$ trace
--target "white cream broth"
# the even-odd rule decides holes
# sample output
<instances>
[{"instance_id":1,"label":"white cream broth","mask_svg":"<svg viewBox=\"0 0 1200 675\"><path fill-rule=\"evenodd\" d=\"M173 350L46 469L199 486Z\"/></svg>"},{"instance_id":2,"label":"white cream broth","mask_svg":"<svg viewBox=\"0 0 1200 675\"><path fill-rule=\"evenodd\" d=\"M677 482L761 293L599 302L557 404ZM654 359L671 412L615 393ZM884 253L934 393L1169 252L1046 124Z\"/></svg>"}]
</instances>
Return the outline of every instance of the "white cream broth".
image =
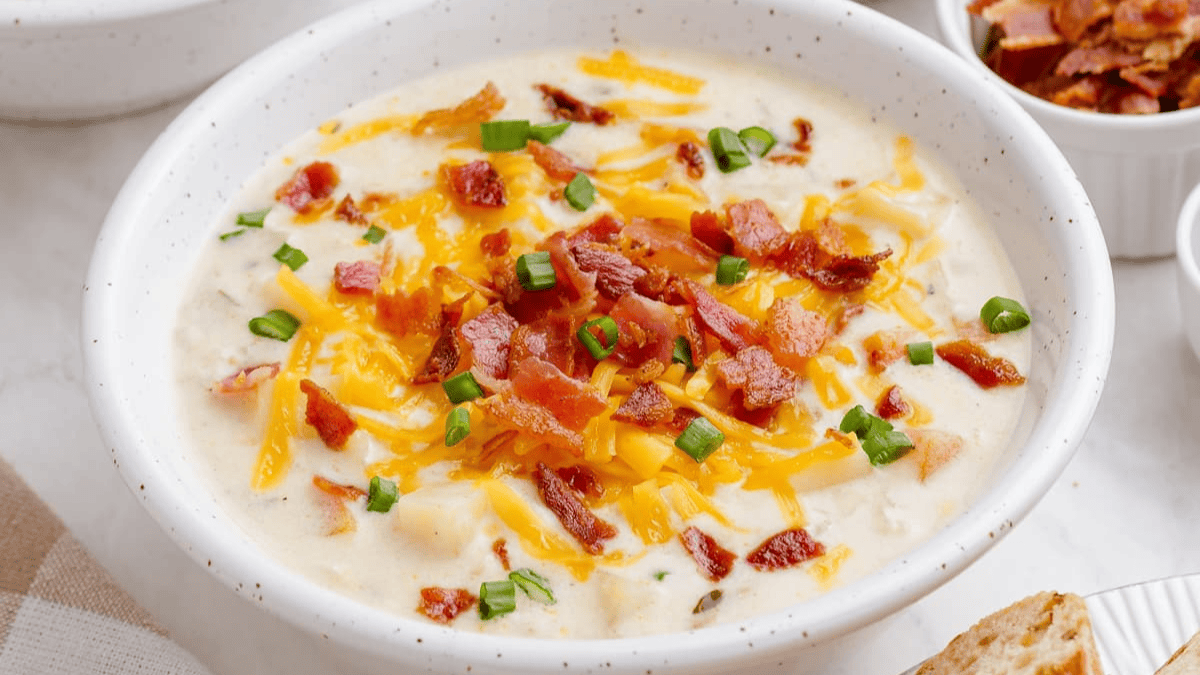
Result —
<instances>
[{"instance_id":1,"label":"white cream broth","mask_svg":"<svg viewBox=\"0 0 1200 675\"><path fill-rule=\"evenodd\" d=\"M941 344L967 334L1028 376L1030 349L1028 330L979 338L978 310L992 295L1024 300L1011 267L978 210L933 155L921 148L904 164L902 131L837 93L761 69L692 54L633 52L640 63L703 79L703 88L695 95L583 73L578 54L554 52L515 57L434 75L353 107L294 141L266 162L233 199L196 271L178 322L177 383L191 431L189 452L229 515L270 555L320 584L404 617L430 621L416 610L422 587L479 589L481 582L507 578L492 543L504 538L513 569L531 568L548 579L558 603L542 605L517 592L516 611L485 621L473 607L452 620L455 629L547 637L606 638L676 631L775 611L868 575L921 543L964 509L981 490L1006 447L1025 393L1021 385L983 389L943 359L918 367L902 357L877 376L867 376L865 339L878 331L900 331L905 341ZM297 426L282 479L264 489L252 487L271 413L277 378L243 394L214 394L214 383L248 365L289 361L296 339L286 343L250 334L247 321L277 307L306 320L305 309L279 287L274 252L284 241L310 258L294 275L322 298L332 295L332 269L339 263L397 255L400 284L410 290L429 279L413 279L420 257L447 253L424 249L414 227L391 229L380 245L361 242L366 227L334 219L331 208L307 223L273 196L297 169L317 160L333 163L341 178L331 200L388 192L401 201L435 188L439 163L488 159L475 135L413 137L407 130L418 115L467 99L491 80L508 102L494 118L554 122L534 84L547 82L597 106L618 98L699 104L691 114L623 118L609 126L576 123L550 145L580 166L595 167L606 152L640 145L639 132L647 122L695 130L707 165L703 179L691 180L674 159L646 186L657 193L681 186L708 209L720 212L726 203L760 197L790 233L830 203L832 220L868 237L870 252L892 247L893 259L904 258L905 297L935 324L924 331L871 296L873 286L859 294L866 307L814 357L834 373L819 380L840 384L845 394L832 405L818 393L811 369L804 373L796 400L783 407L807 411L807 437L776 432L773 451L791 456L830 442L824 435L856 404L872 412L883 386L896 383L918 412L892 421L897 430L933 429L962 438L962 451L923 481L912 456L874 468L861 450L794 474L780 482L798 507L786 512L772 490L744 490L737 482L719 484L705 495L728 524L703 511L686 519L672 505L671 488L657 485L669 516L666 541L649 544L636 533L617 501L588 503L619 532L605 543L606 558L584 575L543 557L498 516L479 481L447 477L458 462L443 462L421 469L389 513L367 512L364 498L345 503L354 530L330 535L330 499L313 486L313 475L366 489L375 466L394 456L390 443L359 427L341 453L328 449L304 421L304 396L291 396ZM763 126L780 138L775 154L789 154L797 116L812 122L812 154L804 167L755 159L750 167L728 174L719 172L703 139L710 128ZM826 555L780 571L756 571L744 557L770 535L798 524L825 547ZM876 217L837 204L875 181L901 186L901 166L917 168L925 184L918 190L896 189L884 199L928 230L928 236L907 240L892 216ZM448 404L433 400L442 390L434 383L425 402L407 400L404 385L392 393L406 402L383 412L348 405L352 414L411 429L430 428L437 447ZM615 209L603 195L582 214L549 194L563 188L530 162L535 177L527 203L562 230L570 230ZM724 580L708 581L677 536L694 524L738 556ZM579 560L589 557L540 500L530 477L495 470L490 481L510 487ZM329 362L338 340L328 336L308 377L337 395L340 381ZM219 241L216 234L234 231L236 214L269 207L264 227ZM365 122L395 119L394 129L326 153ZM675 142L599 168L634 168L674 154ZM546 233L527 217L505 224L530 244L511 253L527 253ZM438 225L452 238L468 228L454 207L438 214ZM698 600L717 588L723 595L714 608L694 613ZM772 298L737 296L738 307L756 306L760 317ZM758 269L735 291L712 291L723 300L761 279ZM422 366L431 337L411 360ZM708 460L718 466L725 447Z\"/></svg>"}]
</instances>

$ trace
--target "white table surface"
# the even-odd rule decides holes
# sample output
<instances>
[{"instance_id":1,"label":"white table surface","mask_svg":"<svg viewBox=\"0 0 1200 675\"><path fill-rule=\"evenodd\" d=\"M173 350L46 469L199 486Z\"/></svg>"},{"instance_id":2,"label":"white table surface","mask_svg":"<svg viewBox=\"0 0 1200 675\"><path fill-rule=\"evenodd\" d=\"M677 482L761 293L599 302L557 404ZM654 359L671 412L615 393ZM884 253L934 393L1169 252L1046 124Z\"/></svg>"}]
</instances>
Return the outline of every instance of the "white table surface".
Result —
<instances>
[{"instance_id":1,"label":"white table surface","mask_svg":"<svg viewBox=\"0 0 1200 675\"><path fill-rule=\"evenodd\" d=\"M346 653L259 610L219 584L171 543L126 489L92 423L83 380L79 336L81 289L92 245L110 203L137 159L186 102L160 110L102 123L43 126L0 124L0 444L0 453L31 484L118 582L216 675L272 674L313 675L338 671ZM1025 520L966 572L869 633L884 639L848 639L820 648L822 665L812 672L854 675L893 675L933 652L980 617L1035 591L1051 589L1087 593L1148 579L1200 571L1200 447L1195 424L1200 405L1200 363L1189 349L1181 328L1173 260L1114 263L1117 299L1115 351L1107 387L1088 435L1060 480ZM930 0L877 0L870 4L935 36L937 32Z\"/></svg>"}]
</instances>

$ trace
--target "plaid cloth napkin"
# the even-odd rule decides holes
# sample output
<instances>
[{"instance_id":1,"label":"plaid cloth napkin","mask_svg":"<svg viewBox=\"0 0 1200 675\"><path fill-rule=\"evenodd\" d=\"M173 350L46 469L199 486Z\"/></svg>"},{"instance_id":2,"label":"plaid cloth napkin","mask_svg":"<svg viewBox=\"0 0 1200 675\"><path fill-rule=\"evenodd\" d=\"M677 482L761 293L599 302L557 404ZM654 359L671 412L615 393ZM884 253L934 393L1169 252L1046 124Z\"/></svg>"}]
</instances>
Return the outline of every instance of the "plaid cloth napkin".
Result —
<instances>
[{"instance_id":1,"label":"plaid cloth napkin","mask_svg":"<svg viewBox=\"0 0 1200 675\"><path fill-rule=\"evenodd\" d=\"M208 671L168 637L132 599L124 593L65 528L53 513L4 461L0 459L0 675L108 675L149 674L208 675Z\"/></svg>"}]
</instances>

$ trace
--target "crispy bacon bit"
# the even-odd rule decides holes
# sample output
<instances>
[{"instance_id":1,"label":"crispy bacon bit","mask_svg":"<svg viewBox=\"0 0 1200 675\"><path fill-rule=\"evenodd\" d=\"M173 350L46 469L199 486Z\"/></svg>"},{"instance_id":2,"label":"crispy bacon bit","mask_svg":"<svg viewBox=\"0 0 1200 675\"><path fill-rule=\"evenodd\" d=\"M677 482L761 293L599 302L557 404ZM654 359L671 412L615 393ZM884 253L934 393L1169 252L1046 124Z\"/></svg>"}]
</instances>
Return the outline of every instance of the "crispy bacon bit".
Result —
<instances>
[{"instance_id":1,"label":"crispy bacon bit","mask_svg":"<svg viewBox=\"0 0 1200 675\"><path fill-rule=\"evenodd\" d=\"M548 109L556 118L577 122L606 125L616 117L612 112L604 108L587 104L564 91L563 89L544 84L534 85L542 93Z\"/></svg>"},{"instance_id":2,"label":"crispy bacon bit","mask_svg":"<svg viewBox=\"0 0 1200 675\"><path fill-rule=\"evenodd\" d=\"M1181 23L1187 18L1189 11L1189 0L1121 0L1117 5L1111 18L1115 37L1133 40L1150 40L1165 35L1178 32Z\"/></svg>"},{"instance_id":3,"label":"crispy bacon bit","mask_svg":"<svg viewBox=\"0 0 1200 675\"><path fill-rule=\"evenodd\" d=\"M357 428L357 423L345 408L334 399L330 393L306 378L300 381L299 385L307 400L305 418L307 423L315 428L319 436L328 448L335 450L343 450L349 437Z\"/></svg>"},{"instance_id":4,"label":"crispy bacon bit","mask_svg":"<svg viewBox=\"0 0 1200 675\"><path fill-rule=\"evenodd\" d=\"M543 462L538 462L533 473L534 482L543 501L555 515L563 526L583 547L586 552L597 555L604 553L604 541L613 538L617 533L616 528L598 517L588 509L562 478L561 478Z\"/></svg>"},{"instance_id":5,"label":"crispy bacon bit","mask_svg":"<svg viewBox=\"0 0 1200 675\"><path fill-rule=\"evenodd\" d=\"M767 349L759 346L751 346L737 352L735 357L724 360L717 364L716 371L730 389L741 390L744 396L743 405L749 411L773 407L795 396L798 379L794 373L776 363Z\"/></svg>"},{"instance_id":6,"label":"crispy bacon bit","mask_svg":"<svg viewBox=\"0 0 1200 675\"><path fill-rule=\"evenodd\" d=\"M456 324L461 315L461 303L452 309L443 308L442 330L430 353L421 371L413 376L413 384L421 384L444 381L458 366L463 350Z\"/></svg>"},{"instance_id":7,"label":"crispy bacon bit","mask_svg":"<svg viewBox=\"0 0 1200 675\"><path fill-rule=\"evenodd\" d=\"M318 475L314 474L312 480L313 485L327 495L343 500L351 501L368 497L368 492L362 488L352 485L337 483Z\"/></svg>"},{"instance_id":8,"label":"crispy bacon bit","mask_svg":"<svg viewBox=\"0 0 1200 675\"><path fill-rule=\"evenodd\" d=\"M581 433L565 427L549 409L518 396L509 391L503 391L498 394L481 400L478 405L500 425L516 430L538 442L566 450L577 456L581 456L583 452L583 438Z\"/></svg>"},{"instance_id":9,"label":"crispy bacon bit","mask_svg":"<svg viewBox=\"0 0 1200 675\"><path fill-rule=\"evenodd\" d=\"M433 110L422 116L414 125L411 132L415 136L420 136L428 131L443 132L488 121L505 106L506 101L494 84L489 81L478 93L453 108Z\"/></svg>"},{"instance_id":10,"label":"crispy bacon bit","mask_svg":"<svg viewBox=\"0 0 1200 675\"><path fill-rule=\"evenodd\" d=\"M747 556L747 563L761 571L772 571L792 566L823 555L825 551L824 545L814 540L804 528L791 528L771 536Z\"/></svg>"},{"instance_id":11,"label":"crispy bacon bit","mask_svg":"<svg viewBox=\"0 0 1200 675\"><path fill-rule=\"evenodd\" d=\"M510 571L511 569L510 561L507 549L506 540L503 538L497 538L492 545L492 551L497 557L505 571Z\"/></svg>"},{"instance_id":12,"label":"crispy bacon bit","mask_svg":"<svg viewBox=\"0 0 1200 675\"><path fill-rule=\"evenodd\" d=\"M835 311L830 321L830 333L835 336L840 335L846 328L853 319L861 315L866 310L863 304L855 303L853 304L844 304Z\"/></svg>"},{"instance_id":13,"label":"crispy bacon bit","mask_svg":"<svg viewBox=\"0 0 1200 675\"><path fill-rule=\"evenodd\" d=\"M1082 74L1098 74L1139 64L1143 60L1139 54L1129 54L1111 44L1103 44L1096 47L1077 47L1071 51L1059 61L1055 68L1055 74L1063 76L1070 76Z\"/></svg>"},{"instance_id":14,"label":"crispy bacon bit","mask_svg":"<svg viewBox=\"0 0 1200 675\"><path fill-rule=\"evenodd\" d=\"M365 214L359 209L351 195L347 194L339 203L335 210L334 215L335 219L355 224L366 224L368 220Z\"/></svg>"},{"instance_id":15,"label":"crispy bacon bit","mask_svg":"<svg viewBox=\"0 0 1200 675\"><path fill-rule=\"evenodd\" d=\"M457 201L466 206L489 208L500 208L507 204L504 181L489 161L476 160L465 165L441 165L440 170L450 190Z\"/></svg>"},{"instance_id":16,"label":"crispy bacon bit","mask_svg":"<svg viewBox=\"0 0 1200 675\"><path fill-rule=\"evenodd\" d=\"M698 145L691 141L686 141L679 144L676 154L676 159L684 165L687 175L694 180L699 180L703 178L705 173L705 164L703 156Z\"/></svg>"},{"instance_id":17,"label":"crispy bacon bit","mask_svg":"<svg viewBox=\"0 0 1200 675\"><path fill-rule=\"evenodd\" d=\"M590 273L595 273L595 287L601 296L614 301L627 294L634 292L637 280L646 274L646 270L635 265L616 248L610 245L595 243L584 243L572 248L571 251L580 270Z\"/></svg>"},{"instance_id":18,"label":"crispy bacon bit","mask_svg":"<svg viewBox=\"0 0 1200 675\"><path fill-rule=\"evenodd\" d=\"M720 254L731 254L734 249L734 240L717 214L711 211L693 212L690 219L690 230L693 237Z\"/></svg>"},{"instance_id":19,"label":"crispy bacon bit","mask_svg":"<svg viewBox=\"0 0 1200 675\"><path fill-rule=\"evenodd\" d=\"M536 357L552 364L564 373L573 377L586 377L591 371L585 357L586 352L575 336L578 325L572 317L555 312L533 322L519 325L511 334L509 359L511 363L518 363L530 357Z\"/></svg>"},{"instance_id":20,"label":"crispy bacon bit","mask_svg":"<svg viewBox=\"0 0 1200 675\"><path fill-rule=\"evenodd\" d=\"M819 313L805 309L796 298L779 297L773 302L768 312L766 334L767 344L776 362L785 367L799 372L803 371L808 358L818 353L827 339L827 325Z\"/></svg>"},{"instance_id":21,"label":"crispy bacon bit","mask_svg":"<svg viewBox=\"0 0 1200 675\"><path fill-rule=\"evenodd\" d=\"M422 287L410 295L398 290L391 293L377 293L375 297L376 301L376 319L380 326L386 331L400 337L416 334L435 335L441 333L442 323L441 309L437 304L430 289Z\"/></svg>"},{"instance_id":22,"label":"crispy bacon bit","mask_svg":"<svg viewBox=\"0 0 1200 675\"><path fill-rule=\"evenodd\" d=\"M499 257L507 254L511 245L511 234L507 228L502 228L496 232L485 235L480 239L480 249L487 257Z\"/></svg>"},{"instance_id":23,"label":"crispy bacon bit","mask_svg":"<svg viewBox=\"0 0 1200 675\"><path fill-rule=\"evenodd\" d=\"M845 178L834 181L834 185L837 189L844 190L848 189L852 187L856 184L857 180L850 178Z\"/></svg>"},{"instance_id":24,"label":"crispy bacon bit","mask_svg":"<svg viewBox=\"0 0 1200 675\"><path fill-rule=\"evenodd\" d=\"M1112 15L1112 7L1109 0L1061 0L1053 5L1051 9L1052 20L1057 29L1068 40L1072 42L1078 41L1088 29L1099 21Z\"/></svg>"},{"instance_id":25,"label":"crispy bacon bit","mask_svg":"<svg viewBox=\"0 0 1200 675\"><path fill-rule=\"evenodd\" d=\"M879 263L891 255L891 249L865 256L854 256L846 254L832 254L820 245L816 234L809 230L802 230L791 237L782 254L781 266L790 276L808 279L824 290L846 293L861 290L869 285L879 268Z\"/></svg>"},{"instance_id":26,"label":"crispy bacon bit","mask_svg":"<svg viewBox=\"0 0 1200 675\"><path fill-rule=\"evenodd\" d=\"M666 365L661 361L655 359L651 359L642 363L630 377L631 381L638 385L652 381L660 377L666 370Z\"/></svg>"},{"instance_id":27,"label":"crispy bacon bit","mask_svg":"<svg viewBox=\"0 0 1200 675\"><path fill-rule=\"evenodd\" d=\"M682 280L681 291L687 302L691 304L702 327L717 337L725 348L735 353L753 345L761 344L763 340L761 329L758 324L716 299L699 284L690 280Z\"/></svg>"},{"instance_id":28,"label":"crispy bacon bit","mask_svg":"<svg viewBox=\"0 0 1200 675\"><path fill-rule=\"evenodd\" d=\"M518 327L518 322L498 305L490 305L476 316L463 324L460 330L463 337L471 346L473 359L471 371L496 380L508 378L510 342L513 331Z\"/></svg>"},{"instance_id":29,"label":"crispy bacon bit","mask_svg":"<svg viewBox=\"0 0 1200 675\"><path fill-rule=\"evenodd\" d=\"M308 213L319 206L320 202L330 197L339 182L339 176L333 165L328 162L315 161L297 170L289 181L278 188L275 194L276 200L303 214Z\"/></svg>"},{"instance_id":30,"label":"crispy bacon bit","mask_svg":"<svg viewBox=\"0 0 1200 675\"><path fill-rule=\"evenodd\" d=\"M674 410L670 401L661 388L653 382L646 382L636 387L626 400L622 402L610 418L615 421L625 422L645 427L651 427L659 423L672 420L674 416Z\"/></svg>"},{"instance_id":31,"label":"crispy bacon bit","mask_svg":"<svg viewBox=\"0 0 1200 675\"><path fill-rule=\"evenodd\" d=\"M876 414L880 417L886 420L895 419L906 415L911 412L911 406L902 398L900 388L896 385L891 385L880 398L876 406Z\"/></svg>"},{"instance_id":32,"label":"crispy bacon bit","mask_svg":"<svg viewBox=\"0 0 1200 675\"><path fill-rule=\"evenodd\" d=\"M906 454L904 459L917 462L920 480L924 482L929 476L948 463L957 456L964 446L964 441L960 436L942 431L923 429L907 429L906 433L914 445L913 449Z\"/></svg>"},{"instance_id":33,"label":"crispy bacon bit","mask_svg":"<svg viewBox=\"0 0 1200 675\"><path fill-rule=\"evenodd\" d=\"M719 544L709 535L693 525L680 533L680 540L685 548L696 562L702 575L709 580L715 582L722 580L731 572L736 555Z\"/></svg>"},{"instance_id":34,"label":"crispy bacon bit","mask_svg":"<svg viewBox=\"0 0 1200 675\"><path fill-rule=\"evenodd\" d=\"M763 261L786 243L787 233L778 222L775 216L760 198L726 205L726 213L734 243L734 251L752 262L758 263Z\"/></svg>"},{"instance_id":35,"label":"crispy bacon bit","mask_svg":"<svg viewBox=\"0 0 1200 675\"><path fill-rule=\"evenodd\" d=\"M645 248L645 255L652 262L677 271L704 272L712 271L719 255L682 228L671 221L635 218L624 230L631 240Z\"/></svg>"},{"instance_id":36,"label":"crispy bacon bit","mask_svg":"<svg viewBox=\"0 0 1200 675\"><path fill-rule=\"evenodd\" d=\"M273 378L279 373L281 366L279 362L260 364L244 367L232 375L225 377L214 385L213 392L220 394L230 394L241 393L256 390L259 385Z\"/></svg>"},{"instance_id":37,"label":"crispy bacon bit","mask_svg":"<svg viewBox=\"0 0 1200 675\"><path fill-rule=\"evenodd\" d=\"M616 244L625 225L610 213L605 213L587 225L570 235L568 239L568 246L572 248L585 243Z\"/></svg>"},{"instance_id":38,"label":"crispy bacon bit","mask_svg":"<svg viewBox=\"0 0 1200 675\"><path fill-rule=\"evenodd\" d=\"M527 148L535 163L552 179L566 182L572 180L576 174L589 171L576 165L571 159L561 152L534 139L527 142Z\"/></svg>"},{"instance_id":39,"label":"crispy bacon bit","mask_svg":"<svg viewBox=\"0 0 1200 675\"><path fill-rule=\"evenodd\" d=\"M464 589L452 589L437 587L427 587L420 590L421 601L416 609L429 619L442 624L449 624L461 613L473 607L478 602L478 598L469 591Z\"/></svg>"},{"instance_id":40,"label":"crispy bacon bit","mask_svg":"<svg viewBox=\"0 0 1200 675\"><path fill-rule=\"evenodd\" d=\"M806 119L798 116L793 122L793 126L797 133L797 140L792 143L792 147L800 153L808 153L812 151L811 140L813 132L813 126L811 122Z\"/></svg>"},{"instance_id":41,"label":"crispy bacon bit","mask_svg":"<svg viewBox=\"0 0 1200 675\"><path fill-rule=\"evenodd\" d=\"M809 154L772 154L765 158L773 163L792 166L806 166L809 160Z\"/></svg>"},{"instance_id":42,"label":"crispy bacon bit","mask_svg":"<svg viewBox=\"0 0 1200 675\"><path fill-rule=\"evenodd\" d=\"M667 424L668 428L677 433L682 433L690 424L695 419L701 416L699 413L689 408L678 407L674 409L674 416Z\"/></svg>"},{"instance_id":43,"label":"crispy bacon bit","mask_svg":"<svg viewBox=\"0 0 1200 675\"><path fill-rule=\"evenodd\" d=\"M541 248L549 252L551 263L555 270L557 281L554 291L563 295L567 301L573 303L583 301L579 309L583 313L589 311L595 302L597 274L582 270L576 259L570 252L565 234L557 232L542 242Z\"/></svg>"},{"instance_id":44,"label":"crispy bacon bit","mask_svg":"<svg viewBox=\"0 0 1200 675\"><path fill-rule=\"evenodd\" d=\"M558 468L556 472L573 490L582 495L598 499L604 496L605 490L596 473L586 465L572 465Z\"/></svg>"},{"instance_id":45,"label":"crispy bacon bit","mask_svg":"<svg viewBox=\"0 0 1200 675\"><path fill-rule=\"evenodd\" d=\"M381 268L380 263L373 261L364 260L351 263L345 262L340 262L335 265L334 276L334 284L337 291L344 294L361 295L372 295L380 284Z\"/></svg>"},{"instance_id":46,"label":"crispy bacon bit","mask_svg":"<svg viewBox=\"0 0 1200 675\"><path fill-rule=\"evenodd\" d=\"M606 409L606 399L592 384L571 378L550 363L536 357L530 357L512 364L511 379L514 394L550 410L565 427L581 433L589 420Z\"/></svg>"},{"instance_id":47,"label":"crispy bacon bit","mask_svg":"<svg viewBox=\"0 0 1200 675\"><path fill-rule=\"evenodd\" d=\"M1025 379L1011 362L1004 358L990 355L984 348L969 340L957 340L936 346L935 351L939 357L966 374L981 387L986 389L998 386L1013 386L1023 384Z\"/></svg>"},{"instance_id":48,"label":"crispy bacon bit","mask_svg":"<svg viewBox=\"0 0 1200 675\"><path fill-rule=\"evenodd\" d=\"M869 371L873 374L879 374L885 370L893 363L903 357L906 353L906 344L898 333L889 331L879 331L870 335L863 340L863 346L867 353Z\"/></svg>"},{"instance_id":49,"label":"crispy bacon bit","mask_svg":"<svg viewBox=\"0 0 1200 675\"><path fill-rule=\"evenodd\" d=\"M620 297L608 314L617 323L619 336L614 358L628 366L638 366L650 359L656 359L667 365L671 364L674 347L674 340L678 333L678 317L673 308L663 303L643 297L635 293L630 293Z\"/></svg>"}]
</instances>

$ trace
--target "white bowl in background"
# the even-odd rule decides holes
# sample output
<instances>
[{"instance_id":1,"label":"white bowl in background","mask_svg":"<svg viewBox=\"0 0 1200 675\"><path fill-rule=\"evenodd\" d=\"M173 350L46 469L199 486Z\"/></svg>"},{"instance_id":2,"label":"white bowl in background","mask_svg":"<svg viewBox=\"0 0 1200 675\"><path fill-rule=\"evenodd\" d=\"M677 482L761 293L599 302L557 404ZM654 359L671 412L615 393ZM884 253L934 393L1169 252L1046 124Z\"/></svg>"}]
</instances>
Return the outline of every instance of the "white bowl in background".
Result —
<instances>
[{"instance_id":1,"label":"white bowl in background","mask_svg":"<svg viewBox=\"0 0 1200 675\"><path fill-rule=\"evenodd\" d=\"M140 0L0 0L0 118L30 121L57 121L105 117L160 105L197 91L237 64L279 38L320 17L350 5L352 0Z\"/></svg>"},{"instance_id":2,"label":"white bowl in background","mask_svg":"<svg viewBox=\"0 0 1200 675\"><path fill-rule=\"evenodd\" d=\"M1115 258L1128 259L1163 257L1175 253L1175 225L1180 207L1191 187L1200 181L1200 108L1148 115L1123 115L1094 113L1061 106L1032 95L1005 81L978 57L977 50L979 21L973 22L966 9L969 0L937 0L937 18L944 41L965 60L980 78L997 85L1014 98L1042 125L1069 160L1087 192L1100 221L1110 254Z\"/></svg>"},{"instance_id":3,"label":"white bowl in background","mask_svg":"<svg viewBox=\"0 0 1200 675\"><path fill-rule=\"evenodd\" d=\"M1197 184L1186 199L1178 217L1177 226L1177 270L1178 292L1184 331L1196 355L1200 359L1200 231L1200 184Z\"/></svg>"},{"instance_id":4,"label":"white bowl in background","mask_svg":"<svg viewBox=\"0 0 1200 675\"><path fill-rule=\"evenodd\" d=\"M1063 155L1023 109L935 41L869 8L843 0L742 0L738 3L644 2L597 3L593 0L438 0L408 0L360 5L293 35L234 70L190 105L151 147L122 188L99 235L85 289L82 337L93 415L124 479L152 515L193 559L260 606L319 635L420 672L699 674L793 667L808 647L854 631L901 609L952 578L1014 527L1056 480L1086 432L1107 375L1114 329L1114 295L1108 254L1094 213ZM466 633L384 613L322 587L267 556L224 513L184 451L185 432L174 389L172 339L178 305L200 253L241 182L284 143L329 119L348 105L434 71L501 54L545 48L611 49L614 44L703 50L779 67L845 92L941 156L979 203L1011 257L1034 317L1027 397L1011 446L987 491L945 530L884 569L813 600L755 618L682 633L607 640L551 640Z\"/></svg>"}]
</instances>

